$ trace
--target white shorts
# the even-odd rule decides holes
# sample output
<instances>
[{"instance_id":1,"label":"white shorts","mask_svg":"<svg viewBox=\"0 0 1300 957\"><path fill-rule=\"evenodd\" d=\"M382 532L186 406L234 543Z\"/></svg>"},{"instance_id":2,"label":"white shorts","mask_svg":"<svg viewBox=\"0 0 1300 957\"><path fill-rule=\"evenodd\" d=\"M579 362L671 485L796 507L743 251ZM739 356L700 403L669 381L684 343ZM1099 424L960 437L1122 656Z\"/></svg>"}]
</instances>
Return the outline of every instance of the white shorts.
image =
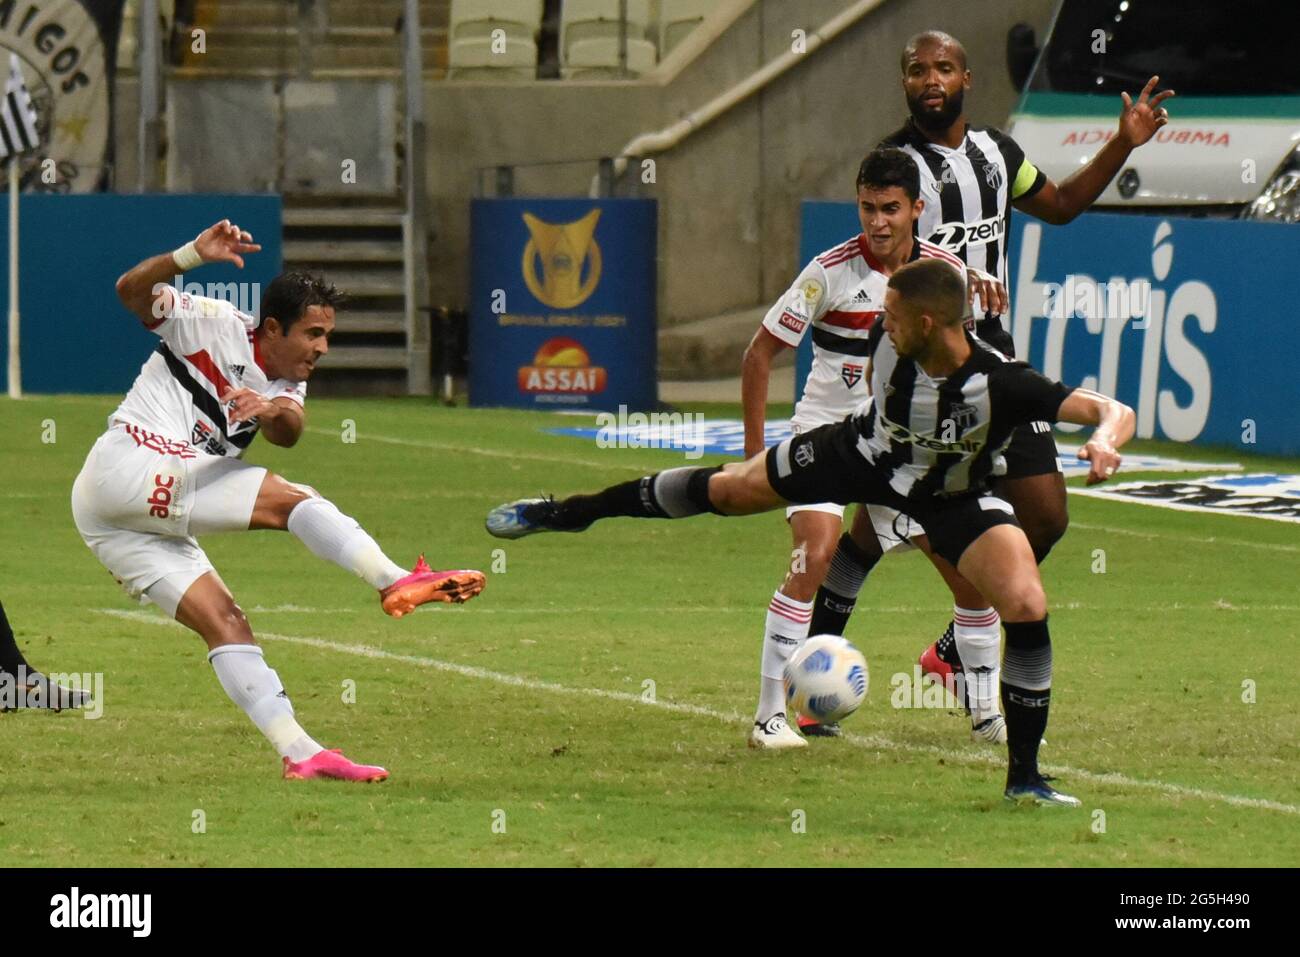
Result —
<instances>
[{"instance_id":1,"label":"white shorts","mask_svg":"<svg viewBox=\"0 0 1300 957\"><path fill-rule=\"evenodd\" d=\"M71 501L75 524L85 543L132 597L155 602L172 617L187 588L199 577L214 568L194 537L214 532L247 530L267 469L240 460L202 453L183 443L156 436L137 427L117 424L97 440L74 484Z\"/></svg>"}]
</instances>

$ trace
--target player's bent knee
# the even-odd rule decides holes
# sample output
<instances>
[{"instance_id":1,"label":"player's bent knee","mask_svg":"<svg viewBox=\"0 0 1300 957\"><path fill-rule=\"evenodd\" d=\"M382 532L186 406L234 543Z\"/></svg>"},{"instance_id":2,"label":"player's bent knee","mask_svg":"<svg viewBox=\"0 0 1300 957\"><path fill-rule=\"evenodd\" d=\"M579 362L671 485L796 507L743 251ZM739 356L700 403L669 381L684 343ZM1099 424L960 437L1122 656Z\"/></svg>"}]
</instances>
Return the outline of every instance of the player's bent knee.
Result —
<instances>
[{"instance_id":1,"label":"player's bent knee","mask_svg":"<svg viewBox=\"0 0 1300 957\"><path fill-rule=\"evenodd\" d=\"M320 497L313 488L289 482L278 475L269 473L259 496L255 511L255 527L283 530L287 528L289 516L298 505L307 500Z\"/></svg>"},{"instance_id":2,"label":"player's bent knee","mask_svg":"<svg viewBox=\"0 0 1300 957\"><path fill-rule=\"evenodd\" d=\"M760 510L757 506L759 496L748 475L744 471L725 469L710 476L708 488L709 503L720 513L726 515L745 515Z\"/></svg>"},{"instance_id":3,"label":"player's bent knee","mask_svg":"<svg viewBox=\"0 0 1300 957\"><path fill-rule=\"evenodd\" d=\"M229 644L254 644L255 640L249 623L241 608L231 598L220 602L196 616L198 621L189 622L211 648Z\"/></svg>"},{"instance_id":4,"label":"player's bent knee","mask_svg":"<svg viewBox=\"0 0 1300 957\"><path fill-rule=\"evenodd\" d=\"M1068 512L1062 508L1041 516L1024 528L1036 558L1040 563L1063 536L1069 527Z\"/></svg>"},{"instance_id":5,"label":"player's bent knee","mask_svg":"<svg viewBox=\"0 0 1300 957\"><path fill-rule=\"evenodd\" d=\"M997 604L997 609L1004 622L1025 622L1042 620L1047 614L1046 597L1040 582L1033 582L1010 588L1001 595Z\"/></svg>"},{"instance_id":6,"label":"player's bent knee","mask_svg":"<svg viewBox=\"0 0 1300 957\"><path fill-rule=\"evenodd\" d=\"M829 543L818 542L805 544L803 557L803 574L807 577L815 580L814 590L826 576L838 544L837 540Z\"/></svg>"}]
</instances>

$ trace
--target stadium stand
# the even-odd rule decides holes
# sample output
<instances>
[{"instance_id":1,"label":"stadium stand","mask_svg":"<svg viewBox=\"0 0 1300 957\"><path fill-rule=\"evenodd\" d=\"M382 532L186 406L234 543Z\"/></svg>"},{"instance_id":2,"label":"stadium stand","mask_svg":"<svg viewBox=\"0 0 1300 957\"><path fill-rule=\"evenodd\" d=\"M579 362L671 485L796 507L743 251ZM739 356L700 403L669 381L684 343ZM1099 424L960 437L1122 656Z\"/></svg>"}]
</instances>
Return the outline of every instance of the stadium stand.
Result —
<instances>
[{"instance_id":1,"label":"stadium stand","mask_svg":"<svg viewBox=\"0 0 1300 957\"><path fill-rule=\"evenodd\" d=\"M470 79L535 78L538 51L537 38L542 22L543 0L453 0L450 12L448 62L450 79ZM498 37L505 40L503 44L495 42Z\"/></svg>"},{"instance_id":2,"label":"stadium stand","mask_svg":"<svg viewBox=\"0 0 1300 957\"><path fill-rule=\"evenodd\" d=\"M618 77L624 75L620 54L620 36L626 29L626 71L634 75L646 72L656 64L658 55L655 43L649 39L651 20L649 0L626 0L627 19L626 28L620 21L620 0L565 0L561 22L560 46L563 77Z\"/></svg>"},{"instance_id":3,"label":"stadium stand","mask_svg":"<svg viewBox=\"0 0 1300 957\"><path fill-rule=\"evenodd\" d=\"M659 44L659 57L663 58L703 21L713 8L713 3L708 0L660 0L660 7L658 28Z\"/></svg>"}]
</instances>

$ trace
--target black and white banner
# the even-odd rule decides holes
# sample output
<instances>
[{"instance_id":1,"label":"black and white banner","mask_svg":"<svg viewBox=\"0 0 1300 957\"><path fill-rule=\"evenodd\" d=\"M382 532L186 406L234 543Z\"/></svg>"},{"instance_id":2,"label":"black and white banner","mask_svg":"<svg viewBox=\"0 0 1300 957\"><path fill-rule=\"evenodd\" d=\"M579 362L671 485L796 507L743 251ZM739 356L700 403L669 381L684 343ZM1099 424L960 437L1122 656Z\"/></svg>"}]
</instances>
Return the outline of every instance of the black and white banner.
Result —
<instances>
[{"instance_id":1,"label":"black and white banner","mask_svg":"<svg viewBox=\"0 0 1300 957\"><path fill-rule=\"evenodd\" d=\"M1211 476L1197 479L1156 481L1139 481L1089 488L1070 488L1072 493L1113 500L1131 501L1172 509L1244 516L1281 521L1300 523L1300 475L1260 473L1230 477Z\"/></svg>"},{"instance_id":2,"label":"black and white banner","mask_svg":"<svg viewBox=\"0 0 1300 957\"><path fill-rule=\"evenodd\" d=\"M124 0L25 0L19 2L0 2L0 63L9 65L13 54L23 83L30 94L40 146L22 157L22 188L26 191L57 192L90 192L105 187L112 158L112 85Z\"/></svg>"}]
</instances>

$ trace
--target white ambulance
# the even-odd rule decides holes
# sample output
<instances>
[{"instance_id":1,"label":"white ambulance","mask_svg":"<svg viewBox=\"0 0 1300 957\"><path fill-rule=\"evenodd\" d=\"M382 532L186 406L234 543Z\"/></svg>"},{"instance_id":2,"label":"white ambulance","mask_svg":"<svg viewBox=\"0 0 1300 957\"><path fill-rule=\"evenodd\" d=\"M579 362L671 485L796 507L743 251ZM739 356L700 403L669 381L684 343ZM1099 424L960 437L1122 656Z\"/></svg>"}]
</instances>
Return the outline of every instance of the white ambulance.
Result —
<instances>
[{"instance_id":1,"label":"white ambulance","mask_svg":"<svg viewBox=\"0 0 1300 957\"><path fill-rule=\"evenodd\" d=\"M1159 89L1173 89L1177 95L1167 103L1171 121L1147 144L1135 152L1093 207L1099 211L1222 217L1300 223L1300 66L1291 48L1293 24L1283 13L1291 4L1253 0L1214 2L1178 0L1061 0L1044 43L1038 48L1030 28L1018 24L1008 34L1008 66L1021 95L1008 128L1031 161L1059 183L1091 158L1116 131L1123 90L1135 98L1151 75L1160 75Z\"/></svg>"}]
</instances>

